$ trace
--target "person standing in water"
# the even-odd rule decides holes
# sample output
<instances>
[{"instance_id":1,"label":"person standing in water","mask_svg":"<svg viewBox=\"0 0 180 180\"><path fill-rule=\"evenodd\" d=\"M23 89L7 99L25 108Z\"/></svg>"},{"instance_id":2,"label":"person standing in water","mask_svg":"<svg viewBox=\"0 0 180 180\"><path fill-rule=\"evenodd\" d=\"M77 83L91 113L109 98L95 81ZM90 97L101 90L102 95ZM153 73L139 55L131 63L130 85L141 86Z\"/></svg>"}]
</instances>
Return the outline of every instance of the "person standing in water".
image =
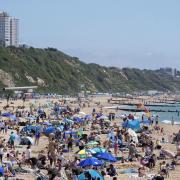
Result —
<instances>
[{"instance_id":1,"label":"person standing in water","mask_svg":"<svg viewBox=\"0 0 180 180\"><path fill-rule=\"evenodd\" d=\"M157 115L155 119L155 122L157 126L159 121L159 116Z\"/></svg>"}]
</instances>

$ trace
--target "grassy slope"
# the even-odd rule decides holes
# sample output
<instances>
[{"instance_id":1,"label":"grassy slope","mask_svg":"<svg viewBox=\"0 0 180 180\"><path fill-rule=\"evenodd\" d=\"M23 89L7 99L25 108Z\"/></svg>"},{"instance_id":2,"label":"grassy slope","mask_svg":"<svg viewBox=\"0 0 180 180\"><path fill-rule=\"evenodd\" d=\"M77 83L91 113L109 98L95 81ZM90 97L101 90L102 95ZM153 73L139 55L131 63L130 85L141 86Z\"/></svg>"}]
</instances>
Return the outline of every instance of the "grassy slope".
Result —
<instances>
[{"instance_id":1,"label":"grassy slope","mask_svg":"<svg viewBox=\"0 0 180 180\"><path fill-rule=\"evenodd\" d=\"M169 90L173 90L180 89L179 84L173 82L171 78L166 75L158 74L158 72L147 70L131 69L125 68L121 70L117 68L109 68L97 65L98 64L87 64L80 61L76 57L71 57L61 52L54 49L39 49L31 48L27 49L23 48L16 48L13 47L9 48L0 48L0 69L5 71L12 75L16 86L33 85L37 84L30 83L25 76L26 74L32 77L36 80L38 77L44 80L47 86L48 87L40 87L39 90L47 92L73 93L79 91L81 84L85 84L85 89L87 90L105 92L109 91L114 92L124 91L143 90L153 89L162 90L168 89ZM123 73L128 79L128 80L120 74ZM0 86L2 86L1 82Z\"/></svg>"}]
</instances>

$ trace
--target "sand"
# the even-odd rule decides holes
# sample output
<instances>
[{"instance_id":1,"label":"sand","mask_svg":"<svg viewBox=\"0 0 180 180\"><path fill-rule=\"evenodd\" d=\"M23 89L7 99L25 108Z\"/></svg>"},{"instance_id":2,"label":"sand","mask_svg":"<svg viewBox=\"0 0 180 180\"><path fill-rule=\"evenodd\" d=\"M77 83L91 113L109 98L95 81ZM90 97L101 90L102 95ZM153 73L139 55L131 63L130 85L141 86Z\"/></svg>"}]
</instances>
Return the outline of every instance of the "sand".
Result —
<instances>
[{"instance_id":1,"label":"sand","mask_svg":"<svg viewBox=\"0 0 180 180\"><path fill-rule=\"evenodd\" d=\"M93 97L92 99L91 97L90 107L87 107L87 103L85 108L81 108L81 111L85 112L87 114L91 113L93 107L95 107L97 111L98 110L103 110L104 114L111 112L114 112L119 114L122 112L118 111L109 109L106 109L102 108L106 106L110 106L113 104L109 104L108 101L109 97ZM152 135L154 139L161 139L163 135L164 139L168 139L168 136L173 133L177 133L179 131L180 127L179 125L174 125L174 126L160 123L162 124L160 124L164 129L164 135L155 133ZM46 152L46 148L48 144L48 138L44 136L42 136L40 140L40 142L38 146L32 146L32 156L37 156L38 152L42 151L40 150L45 150ZM47 104L47 101L51 101L55 102L60 100L58 99L40 99L36 100L27 100L25 103L25 107L28 108L31 103L35 104L36 107L41 106L44 104ZM177 166L175 171L170 171L170 177L167 179L171 180L180 179L180 165L178 166ZM24 174L18 175L15 177L27 180L34 179L35 179L35 177L33 173L29 173L31 174ZM166 143L167 144L163 144L163 147L170 150L176 153L176 149L174 144ZM15 107L20 106L22 106L22 101L20 100L16 100L18 101L12 101L11 105ZM126 174L119 174L118 179L133 179L133 178ZM76 107L79 105L76 103L70 103L71 100L71 102L75 100L76 99L72 99L67 103L72 107ZM1 133L0 136L2 138L8 139L10 134L11 130L8 130L8 133L9 134L5 135ZM0 107L0 109L3 113L3 109L2 107L6 104L6 100L1 100ZM158 172L159 166L157 165L153 171L148 173L155 174ZM21 153L25 150L27 146L22 146L21 148L17 148ZM106 136L102 134L101 139L105 141ZM116 120L115 121L115 122L120 123L120 119ZM100 105L97 106L97 102L98 104L100 101ZM10 112L13 108L9 108ZM47 110L46 108L46 112L49 112L48 108ZM120 152L118 156L121 156ZM21 119L22 121L25 119ZM17 143L14 145L18 145ZM148 178L143 178L146 179Z\"/></svg>"}]
</instances>

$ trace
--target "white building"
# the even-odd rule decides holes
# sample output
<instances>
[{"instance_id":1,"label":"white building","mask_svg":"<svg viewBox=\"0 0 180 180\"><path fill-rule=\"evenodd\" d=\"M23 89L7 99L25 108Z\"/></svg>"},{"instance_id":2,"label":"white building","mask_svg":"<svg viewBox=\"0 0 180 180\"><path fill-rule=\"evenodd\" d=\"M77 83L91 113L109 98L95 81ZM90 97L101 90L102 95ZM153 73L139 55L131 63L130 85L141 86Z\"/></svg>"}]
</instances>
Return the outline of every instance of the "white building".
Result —
<instances>
[{"instance_id":1,"label":"white building","mask_svg":"<svg viewBox=\"0 0 180 180\"><path fill-rule=\"evenodd\" d=\"M7 47L8 46L13 46L18 47L19 45L19 20L13 17L9 16L9 14L5 12L0 12L0 45L3 46Z\"/></svg>"}]
</instances>

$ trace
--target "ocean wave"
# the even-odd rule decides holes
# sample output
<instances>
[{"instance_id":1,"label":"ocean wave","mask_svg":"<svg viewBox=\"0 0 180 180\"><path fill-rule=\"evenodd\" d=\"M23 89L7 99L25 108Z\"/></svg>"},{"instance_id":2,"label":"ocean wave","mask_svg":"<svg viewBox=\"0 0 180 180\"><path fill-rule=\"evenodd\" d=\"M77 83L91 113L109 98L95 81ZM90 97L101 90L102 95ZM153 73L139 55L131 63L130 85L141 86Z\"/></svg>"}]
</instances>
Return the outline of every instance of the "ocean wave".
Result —
<instances>
[{"instance_id":1,"label":"ocean wave","mask_svg":"<svg viewBox=\"0 0 180 180\"><path fill-rule=\"evenodd\" d=\"M163 120L162 123L169 124L171 124L171 120ZM175 121L174 124L176 125L180 125L180 122Z\"/></svg>"}]
</instances>

